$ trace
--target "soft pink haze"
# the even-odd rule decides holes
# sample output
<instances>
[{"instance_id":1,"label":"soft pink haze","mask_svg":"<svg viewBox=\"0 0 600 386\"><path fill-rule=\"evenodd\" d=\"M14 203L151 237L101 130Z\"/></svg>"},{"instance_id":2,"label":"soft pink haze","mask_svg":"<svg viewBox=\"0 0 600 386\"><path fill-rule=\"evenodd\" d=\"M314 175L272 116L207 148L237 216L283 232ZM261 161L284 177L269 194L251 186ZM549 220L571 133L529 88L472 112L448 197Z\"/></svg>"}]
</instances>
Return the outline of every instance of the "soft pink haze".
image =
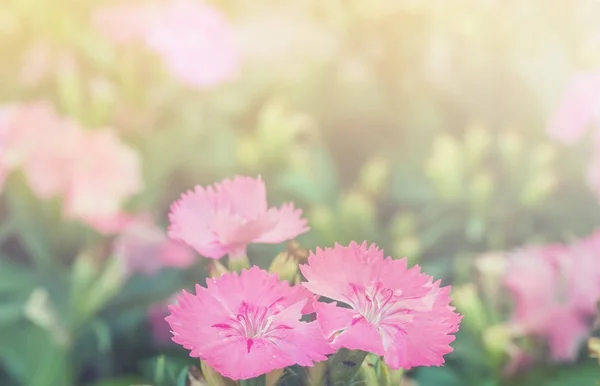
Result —
<instances>
[{"instance_id":1,"label":"soft pink haze","mask_svg":"<svg viewBox=\"0 0 600 386\"><path fill-rule=\"evenodd\" d=\"M596 233L590 237L580 240L569 246L558 245L538 246L521 249L509 255L509 265L504 282L506 287L512 292L515 302L515 308L512 322L522 334L536 336L547 341L552 358L557 361L572 361L576 359L580 347L590 330L590 318L594 315L596 302L600 297L600 268L597 262L600 243L600 233Z\"/></svg>"},{"instance_id":2,"label":"soft pink haze","mask_svg":"<svg viewBox=\"0 0 600 386\"><path fill-rule=\"evenodd\" d=\"M114 43L120 45L141 44L161 58L165 69L175 79L191 88L202 89L210 88L233 79L239 72L240 59L234 33L228 21L222 13L207 2L188 0L154 1L146 4L130 4L111 6L101 9L94 15L94 22L100 32Z\"/></svg>"},{"instance_id":3,"label":"soft pink haze","mask_svg":"<svg viewBox=\"0 0 600 386\"><path fill-rule=\"evenodd\" d=\"M549 122L548 129L549 134L556 139L566 143L574 143L580 140L592 125L596 125L595 130L600 122L600 70L578 73L574 75L564 91L556 109Z\"/></svg>"},{"instance_id":4,"label":"soft pink haze","mask_svg":"<svg viewBox=\"0 0 600 386\"><path fill-rule=\"evenodd\" d=\"M280 281L276 275L254 267L239 274L235 273L207 279L207 288L197 285L195 296L185 291L177 298L178 305L169 306L171 315L166 318L171 327L174 341L190 351L190 356L199 358L224 376L234 380L247 379L295 364L312 367L315 361L323 361L333 350L324 339L316 322L300 322L302 315L313 311L312 306L315 297L301 286L290 287L286 281Z\"/></svg>"},{"instance_id":5,"label":"soft pink haze","mask_svg":"<svg viewBox=\"0 0 600 386\"><path fill-rule=\"evenodd\" d=\"M323 333L333 347L337 349L343 347L354 350L362 350L383 356L386 363L393 369L407 369L417 366L441 366L444 362L444 355L452 351L450 344L455 338L453 334L457 332L461 318L450 304L449 287L440 287L440 280L434 282L432 277L420 272L419 265L408 270L406 259L394 260L389 257L385 258L383 252L374 244L368 247L366 242L361 245L353 242L348 247L336 244L334 248L318 249L309 256L307 265L299 266L307 281L304 285L312 292L350 306L346 308L339 307L337 303L315 303L317 319Z\"/></svg>"},{"instance_id":6,"label":"soft pink haze","mask_svg":"<svg viewBox=\"0 0 600 386\"><path fill-rule=\"evenodd\" d=\"M192 247L202 256L214 259L218 259L228 254L234 259L245 255L247 245L251 243L261 243L274 244L292 239L308 231L306 220L301 217L301 210L295 209L292 203L283 204L280 208L268 207L265 184L260 177L256 178L238 176L204 188L199 186L185 193L171 206L169 236L174 239L182 241Z\"/></svg>"},{"instance_id":7,"label":"soft pink haze","mask_svg":"<svg viewBox=\"0 0 600 386\"><path fill-rule=\"evenodd\" d=\"M168 239L165 232L157 226L149 219L143 218L139 218L138 220L131 223L123 229L116 239L113 246L113 252L115 256L123 261L128 274L154 275L162 269L167 267L184 268L191 266L195 260L193 251L186 246L178 242Z\"/></svg>"},{"instance_id":8,"label":"soft pink haze","mask_svg":"<svg viewBox=\"0 0 600 386\"><path fill-rule=\"evenodd\" d=\"M3 151L0 157L0 162L4 174L15 169L22 170L29 185L34 194L43 199L62 197L65 217L82 221L95 228L104 231L109 223L116 223L117 218L125 217L121 210L126 199L142 190L143 184L141 173L141 160L136 152L120 140L116 133L110 129L96 130L85 130L73 121L58 115L52 105L46 102L32 102L10 105L1 109L0 118L0 134L3 144Z\"/></svg>"}]
</instances>

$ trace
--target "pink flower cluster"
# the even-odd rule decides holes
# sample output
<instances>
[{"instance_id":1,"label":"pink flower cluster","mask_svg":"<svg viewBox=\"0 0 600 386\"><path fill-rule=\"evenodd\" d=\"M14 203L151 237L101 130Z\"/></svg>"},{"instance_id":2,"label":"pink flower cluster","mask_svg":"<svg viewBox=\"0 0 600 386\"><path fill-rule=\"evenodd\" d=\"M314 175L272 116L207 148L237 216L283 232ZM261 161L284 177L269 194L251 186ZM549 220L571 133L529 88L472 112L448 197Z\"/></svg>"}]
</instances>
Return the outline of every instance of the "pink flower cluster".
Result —
<instances>
[{"instance_id":1,"label":"pink flower cluster","mask_svg":"<svg viewBox=\"0 0 600 386\"><path fill-rule=\"evenodd\" d=\"M208 279L205 287L196 284L195 295L184 291L170 308L171 315L166 318L173 332L173 341L188 349L192 357L198 357L221 374L235 380L251 378L292 365L311 366L341 348L361 350L383 356L387 364L393 369L442 365L461 319L450 304L449 289L422 272L418 266L408 269L406 259L396 260L384 256L383 251L365 243L315 250L309 254L308 263L299 267L307 281L294 286L257 267ZM228 253L238 254L251 242L277 243L305 232L307 228L299 210L288 204L279 209L267 207L264 184L260 178L238 177L207 188L198 188L184 195L173 207L171 215L171 236L188 244L205 256L217 259ZM332 299L337 303L318 302L320 297ZM312 322L304 322L301 317L313 314Z\"/></svg>"},{"instance_id":2,"label":"pink flower cluster","mask_svg":"<svg viewBox=\"0 0 600 386\"><path fill-rule=\"evenodd\" d=\"M183 244L174 240L170 240L165 233L148 218L140 217L129 222L121 231L115 240L113 247L113 255L117 258L124 262L126 273L130 275L139 273L145 275L150 276L155 274L165 267L184 268L193 265L195 258L192 250Z\"/></svg>"},{"instance_id":3,"label":"pink flower cluster","mask_svg":"<svg viewBox=\"0 0 600 386\"><path fill-rule=\"evenodd\" d=\"M600 250L600 231L570 245L554 245L526 248L512 253L509 257L509 263L504 282L506 287L512 292L516 305L513 317L513 324L522 334L540 337L547 341L552 357L558 361L568 361L575 360L582 342L591 330L591 319L595 313L597 300L600 299L600 266L598 262L598 254Z\"/></svg>"},{"instance_id":4,"label":"pink flower cluster","mask_svg":"<svg viewBox=\"0 0 600 386\"><path fill-rule=\"evenodd\" d=\"M548 131L552 137L567 144L572 144L581 140L591 126L595 129L592 137L593 153L586 172L586 181L596 195L600 200L600 70L575 74L566 89L554 113L549 122Z\"/></svg>"},{"instance_id":5,"label":"pink flower cluster","mask_svg":"<svg viewBox=\"0 0 600 386\"><path fill-rule=\"evenodd\" d=\"M94 16L94 23L102 33L115 44L122 45L141 44L161 58L166 69L175 79L193 88L203 89L212 87L234 78L238 72L240 59L233 32L225 17L216 9L204 1L184 0L167 0L134 4L124 4L102 8Z\"/></svg>"},{"instance_id":6,"label":"pink flower cluster","mask_svg":"<svg viewBox=\"0 0 600 386\"><path fill-rule=\"evenodd\" d=\"M110 231L122 216L121 209L123 203L128 197L140 191L142 187L140 159L134 151L120 141L116 133L108 129L91 131L85 130L72 121L59 116L50 104L41 102L7 106L0 109L0 135L2 150L0 157L0 168L4 175L17 167L22 170L33 192L42 199L47 199L60 196L64 199L64 212L67 217L83 221L102 231Z\"/></svg>"}]
</instances>

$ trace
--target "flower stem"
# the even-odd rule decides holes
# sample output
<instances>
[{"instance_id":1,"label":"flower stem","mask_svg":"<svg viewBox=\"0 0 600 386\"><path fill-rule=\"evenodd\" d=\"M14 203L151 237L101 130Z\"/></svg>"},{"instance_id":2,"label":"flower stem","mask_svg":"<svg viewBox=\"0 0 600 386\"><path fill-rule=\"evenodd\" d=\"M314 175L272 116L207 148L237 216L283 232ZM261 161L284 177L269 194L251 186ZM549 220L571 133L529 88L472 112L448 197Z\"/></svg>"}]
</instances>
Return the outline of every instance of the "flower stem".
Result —
<instances>
[{"instance_id":1,"label":"flower stem","mask_svg":"<svg viewBox=\"0 0 600 386\"><path fill-rule=\"evenodd\" d=\"M228 265L231 272L239 272L243 269L246 268L246 269L250 268L250 263L246 251L246 247L245 246L233 249L229 252L229 261Z\"/></svg>"},{"instance_id":2,"label":"flower stem","mask_svg":"<svg viewBox=\"0 0 600 386\"><path fill-rule=\"evenodd\" d=\"M329 361L329 366L327 380L327 386L338 386L347 385L353 379L360 369L363 361L367 355L367 352L359 350L349 350L342 347Z\"/></svg>"},{"instance_id":3,"label":"flower stem","mask_svg":"<svg viewBox=\"0 0 600 386\"><path fill-rule=\"evenodd\" d=\"M250 379L244 380L240 380L239 382L240 386L265 386L266 384L266 375L264 374L257 377Z\"/></svg>"}]
</instances>

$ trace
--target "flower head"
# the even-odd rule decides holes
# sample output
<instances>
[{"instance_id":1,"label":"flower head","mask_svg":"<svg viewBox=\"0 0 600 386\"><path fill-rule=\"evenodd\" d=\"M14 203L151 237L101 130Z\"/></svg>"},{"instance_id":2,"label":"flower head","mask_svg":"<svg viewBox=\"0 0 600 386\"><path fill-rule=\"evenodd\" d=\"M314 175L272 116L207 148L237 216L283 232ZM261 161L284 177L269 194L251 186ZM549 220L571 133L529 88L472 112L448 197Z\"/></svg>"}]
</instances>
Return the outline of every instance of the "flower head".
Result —
<instances>
[{"instance_id":1,"label":"flower head","mask_svg":"<svg viewBox=\"0 0 600 386\"><path fill-rule=\"evenodd\" d=\"M171 315L166 319L173 331L173 341L190 350L191 357L198 357L221 374L234 380L252 378L271 371L293 365L312 366L314 361L324 360L333 351L322 336L316 322L305 323L300 321L302 314L312 313L313 295L301 286L294 287L261 269L254 267L249 270L243 270L241 274L228 274L207 280L207 289L196 284L196 295L184 292L177 298L178 304L170 307Z\"/></svg>"},{"instance_id":2,"label":"flower head","mask_svg":"<svg viewBox=\"0 0 600 386\"><path fill-rule=\"evenodd\" d=\"M177 80L193 88L203 89L212 87L227 81L236 76L239 70L240 60L233 30L224 16L208 3L189 0L172 0L145 4L128 4L108 7L100 10L94 15L94 21L101 32L115 43L125 45L140 43L159 56L168 72Z\"/></svg>"},{"instance_id":3,"label":"flower head","mask_svg":"<svg viewBox=\"0 0 600 386\"><path fill-rule=\"evenodd\" d=\"M198 186L192 191L187 192L171 207L169 237L180 240L194 248L204 257L218 259L229 253L233 257L244 254L247 245L251 243L278 243L291 239L307 231L306 220L301 218L301 210L296 210L291 203L285 204L280 208L268 208L265 185L261 178L236 177L232 180L226 180L205 188Z\"/></svg>"},{"instance_id":4,"label":"flower head","mask_svg":"<svg viewBox=\"0 0 600 386\"><path fill-rule=\"evenodd\" d=\"M598 245L600 241L600 232L589 238L581 240L569 246L560 245L538 246L524 248L509 254L509 266L504 282L505 286L513 295L515 302L515 309L512 322L522 334L531 335L547 339L552 357L558 361L568 361L576 359L578 350L584 338L588 335L590 328L588 320L594 312L595 303L600 297L600 270L597 263Z\"/></svg>"},{"instance_id":5,"label":"flower head","mask_svg":"<svg viewBox=\"0 0 600 386\"><path fill-rule=\"evenodd\" d=\"M589 72L576 74L568 85L557 108L549 122L548 131L551 136L565 143L573 143L581 139L591 124L596 124L600 123L600 71Z\"/></svg>"},{"instance_id":6,"label":"flower head","mask_svg":"<svg viewBox=\"0 0 600 386\"><path fill-rule=\"evenodd\" d=\"M319 302L315 303L317 318L323 333L333 347L363 350L383 356L387 364L394 369L422 366L438 366L444 363L444 355L453 350L449 345L454 339L461 318L449 304L449 287L440 287L440 281L433 282L432 277L421 273L418 265L408 270L406 259L393 260L389 257L384 259L383 251L378 249L374 244L367 248L366 242L361 245L353 243L346 247L335 244L334 248L320 249L310 254L307 265L299 266L307 281L304 285L314 293L347 304L349 308Z\"/></svg>"},{"instance_id":7,"label":"flower head","mask_svg":"<svg viewBox=\"0 0 600 386\"><path fill-rule=\"evenodd\" d=\"M87 131L79 143L77 158L70 167L70 181L65 193L66 197L65 208L66 212L69 217L91 223L116 216L120 213L121 207L125 200L142 189L143 183L141 176L141 161L137 153L120 141L115 132L110 130Z\"/></svg>"},{"instance_id":8,"label":"flower head","mask_svg":"<svg viewBox=\"0 0 600 386\"><path fill-rule=\"evenodd\" d=\"M5 171L18 168L22 169L30 187L37 196L43 199L59 196L65 199L64 210L67 217L81 220L102 231L117 222L117 218L122 216L121 207L125 199L142 189L140 160L137 153L121 142L116 133L110 130L87 131L73 121L58 115L51 105L45 102L34 103L9 105L0 110L0 134L3 144L3 150L0 154L0 168Z\"/></svg>"},{"instance_id":9,"label":"flower head","mask_svg":"<svg viewBox=\"0 0 600 386\"><path fill-rule=\"evenodd\" d=\"M168 239L165 233L155 225L148 219L140 218L127 226L118 236L113 247L115 256L123 260L125 264L126 269L129 274L138 273L148 275L152 275L156 273L164 267L175 267L184 268L193 264L194 260L192 250L178 242Z\"/></svg>"}]
</instances>

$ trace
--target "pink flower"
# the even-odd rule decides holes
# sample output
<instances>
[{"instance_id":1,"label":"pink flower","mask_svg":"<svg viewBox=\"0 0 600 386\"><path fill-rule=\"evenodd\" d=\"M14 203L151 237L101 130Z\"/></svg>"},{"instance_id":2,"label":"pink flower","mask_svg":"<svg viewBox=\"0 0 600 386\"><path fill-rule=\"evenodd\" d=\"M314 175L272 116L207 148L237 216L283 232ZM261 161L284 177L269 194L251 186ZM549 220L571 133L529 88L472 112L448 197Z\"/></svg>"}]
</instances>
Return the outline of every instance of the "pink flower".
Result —
<instances>
[{"instance_id":1,"label":"pink flower","mask_svg":"<svg viewBox=\"0 0 600 386\"><path fill-rule=\"evenodd\" d=\"M305 220L301 218L301 210L296 210L292 203L284 204L280 209L267 207L265 184L260 177L256 179L238 176L231 180L227 179L206 188L198 186L192 191L184 193L179 200L171 206L169 236L174 239L183 241L198 251L201 255L209 258L218 259L228 254L234 259L245 255L247 245L251 243L278 243L292 239L308 230Z\"/></svg>"},{"instance_id":2,"label":"pink flower","mask_svg":"<svg viewBox=\"0 0 600 386\"><path fill-rule=\"evenodd\" d=\"M172 297L164 302L153 305L148 310L148 321L149 321L153 336L156 342L160 344L172 344L170 328L169 324L167 323L165 319L169 314L169 305L176 305L177 301L175 296Z\"/></svg>"},{"instance_id":3,"label":"pink flower","mask_svg":"<svg viewBox=\"0 0 600 386\"><path fill-rule=\"evenodd\" d=\"M50 104L43 102L8 106L0 110L0 133L4 148L0 158L1 169L6 171L21 168L32 190L39 198L46 199L58 196L64 198L64 210L67 217L82 220L102 231L114 228L123 216L121 207L125 199L141 190L142 186L140 158L134 151L121 142L117 135L110 130L86 131L74 122L58 115Z\"/></svg>"},{"instance_id":4,"label":"pink flower","mask_svg":"<svg viewBox=\"0 0 600 386\"><path fill-rule=\"evenodd\" d=\"M347 304L350 308L337 307L336 303L327 304L319 302L315 303L317 319L323 333L333 347L365 351L384 356L384 360L392 369L409 368L416 366L438 366L444 363L444 355L452 351L449 344L455 339L452 334L457 331L461 318L450 305L449 287L440 287L440 281L433 282L433 278L420 272L419 265L407 270L407 259L393 260L389 257L384 259L383 251L374 244L367 248L367 242L360 245L353 242L347 248L336 244L334 248L320 249L310 254L307 265L299 266L307 281L304 285L314 293Z\"/></svg>"},{"instance_id":5,"label":"pink flower","mask_svg":"<svg viewBox=\"0 0 600 386\"><path fill-rule=\"evenodd\" d=\"M234 380L253 378L262 374L296 364L303 366L313 366L313 362L325 360L332 350L322 336L316 322L305 323L300 321L301 316L312 311L313 295L300 286L294 287L261 269L254 267L249 270L243 270L239 276L235 273L207 280L207 289L196 284L196 296L184 291L178 298L178 304L170 307L171 315L166 319L173 331L173 341L192 351L190 355L201 359L221 374Z\"/></svg>"},{"instance_id":6,"label":"pink flower","mask_svg":"<svg viewBox=\"0 0 600 386\"><path fill-rule=\"evenodd\" d=\"M223 15L208 3L189 0L172 0L165 2L157 2L144 5L134 4L106 8L99 11L95 16L95 22L100 30L115 43L120 44L142 43L151 51L160 56L166 69L174 78L190 87L202 89L209 88L230 80L238 74L240 60L233 30Z\"/></svg>"},{"instance_id":7,"label":"pink flower","mask_svg":"<svg viewBox=\"0 0 600 386\"><path fill-rule=\"evenodd\" d=\"M5 148L2 155L2 163L9 169L22 168L29 185L36 195L45 199L59 195L63 190L69 178L69 167L74 160L74 150L77 149L80 129L72 122L58 116L51 105L45 102L37 102L23 105L10 105L4 108L0 122L0 130L3 134Z\"/></svg>"},{"instance_id":8,"label":"pink flower","mask_svg":"<svg viewBox=\"0 0 600 386\"><path fill-rule=\"evenodd\" d=\"M590 328L588 320L594 312L595 303L600 297L600 270L597 263L597 249L600 234L596 234L593 238L582 240L571 246L554 245L521 249L509 255L509 267L504 283L514 296L516 304L512 322L520 329L522 334L536 336L547 340L552 357L557 361L571 361L576 359L580 345L589 332Z\"/></svg>"},{"instance_id":9,"label":"pink flower","mask_svg":"<svg viewBox=\"0 0 600 386\"><path fill-rule=\"evenodd\" d=\"M194 262L194 256L192 251L183 245L175 241L169 240L164 232L157 227L148 219L138 219L123 230L116 239L113 248L114 254L125 262L126 269L129 274L140 273L146 275L153 275L165 267L170 267L185 268L191 266Z\"/></svg>"},{"instance_id":10,"label":"pink flower","mask_svg":"<svg viewBox=\"0 0 600 386\"><path fill-rule=\"evenodd\" d=\"M220 12L207 3L188 0L174 0L161 8L160 17L151 27L146 36L146 45L163 58L166 68L175 78L191 87L204 89L214 86L229 80L238 74L239 60L233 32L228 22Z\"/></svg>"},{"instance_id":11,"label":"pink flower","mask_svg":"<svg viewBox=\"0 0 600 386\"><path fill-rule=\"evenodd\" d=\"M68 217L91 223L116 216L120 213L121 207L125 200L142 189L143 183L141 176L141 162L137 153L121 142L115 133L108 130L86 132L79 144L77 159L70 167L70 182L66 190L65 210Z\"/></svg>"},{"instance_id":12,"label":"pink flower","mask_svg":"<svg viewBox=\"0 0 600 386\"><path fill-rule=\"evenodd\" d=\"M135 43L141 43L148 29L160 15L156 13L156 7L150 4L134 3L129 4L122 4L107 6L98 9L94 12L92 22L104 36L114 43L120 45L127 45Z\"/></svg>"},{"instance_id":13,"label":"pink flower","mask_svg":"<svg viewBox=\"0 0 600 386\"><path fill-rule=\"evenodd\" d=\"M591 123L596 124L600 123L600 71L594 71L595 72L580 73L574 76L567 87L557 108L549 123L548 131L551 136L565 143L573 143L581 139Z\"/></svg>"}]
</instances>

